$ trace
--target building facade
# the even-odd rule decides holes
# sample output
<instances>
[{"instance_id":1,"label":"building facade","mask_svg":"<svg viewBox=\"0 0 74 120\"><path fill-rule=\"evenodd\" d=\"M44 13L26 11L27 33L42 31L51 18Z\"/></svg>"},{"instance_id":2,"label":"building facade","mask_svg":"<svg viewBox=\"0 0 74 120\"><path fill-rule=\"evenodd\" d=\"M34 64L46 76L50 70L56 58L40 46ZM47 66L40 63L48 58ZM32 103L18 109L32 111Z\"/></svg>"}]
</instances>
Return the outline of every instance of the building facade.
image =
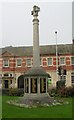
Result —
<instances>
[{"instance_id":1,"label":"building facade","mask_svg":"<svg viewBox=\"0 0 74 120\"><path fill-rule=\"evenodd\" d=\"M24 76L23 76L26 71L30 69L33 65L33 48L32 46L26 47L13 47L12 46L8 47L2 48L2 50L0 50L0 88L23 88L24 86ZM72 86L74 85L74 48L74 44L66 44L64 45L58 45L58 80L64 80L66 81L66 85L67 87ZM56 85L57 78L56 75L56 45L43 45L45 46L40 46L40 65L49 75L50 73L51 79L51 87L55 87ZM59 71L61 67L61 73L59 73L60 71Z\"/></svg>"}]
</instances>

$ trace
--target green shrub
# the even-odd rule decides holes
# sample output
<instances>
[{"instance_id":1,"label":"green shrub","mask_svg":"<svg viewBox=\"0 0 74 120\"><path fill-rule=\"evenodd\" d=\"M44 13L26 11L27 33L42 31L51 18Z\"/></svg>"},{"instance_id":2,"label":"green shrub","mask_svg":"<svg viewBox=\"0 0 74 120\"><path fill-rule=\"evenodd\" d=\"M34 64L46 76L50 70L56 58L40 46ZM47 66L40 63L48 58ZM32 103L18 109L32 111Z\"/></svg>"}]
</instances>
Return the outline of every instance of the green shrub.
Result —
<instances>
[{"instance_id":1,"label":"green shrub","mask_svg":"<svg viewBox=\"0 0 74 120\"><path fill-rule=\"evenodd\" d=\"M59 89L53 88L48 91L49 95L52 97L59 97L57 96L62 97L74 97L74 87L62 87Z\"/></svg>"},{"instance_id":2,"label":"green shrub","mask_svg":"<svg viewBox=\"0 0 74 120\"><path fill-rule=\"evenodd\" d=\"M58 89L62 89L60 88L65 87L65 80L61 80L56 82L56 88Z\"/></svg>"},{"instance_id":3,"label":"green shrub","mask_svg":"<svg viewBox=\"0 0 74 120\"><path fill-rule=\"evenodd\" d=\"M8 95L9 91L9 89L2 89L2 95Z\"/></svg>"},{"instance_id":4,"label":"green shrub","mask_svg":"<svg viewBox=\"0 0 74 120\"><path fill-rule=\"evenodd\" d=\"M66 88L68 93L67 92L68 96L69 96L73 97L74 95L74 87L68 87Z\"/></svg>"},{"instance_id":5,"label":"green shrub","mask_svg":"<svg viewBox=\"0 0 74 120\"><path fill-rule=\"evenodd\" d=\"M64 87L62 87L62 88L58 90L58 95L61 97L68 97L68 92L66 88Z\"/></svg>"},{"instance_id":6,"label":"green shrub","mask_svg":"<svg viewBox=\"0 0 74 120\"><path fill-rule=\"evenodd\" d=\"M9 89L3 89L2 91L2 95L3 95L16 96L23 96L24 92L24 89L12 88Z\"/></svg>"},{"instance_id":7,"label":"green shrub","mask_svg":"<svg viewBox=\"0 0 74 120\"><path fill-rule=\"evenodd\" d=\"M17 94L17 96L23 96L24 94L24 89L18 89Z\"/></svg>"},{"instance_id":8,"label":"green shrub","mask_svg":"<svg viewBox=\"0 0 74 120\"><path fill-rule=\"evenodd\" d=\"M9 91L9 96L17 96L17 92L18 92L17 88L10 88Z\"/></svg>"},{"instance_id":9,"label":"green shrub","mask_svg":"<svg viewBox=\"0 0 74 120\"><path fill-rule=\"evenodd\" d=\"M74 87L62 87L62 88L58 90L58 95L61 97L73 97L74 95Z\"/></svg>"},{"instance_id":10,"label":"green shrub","mask_svg":"<svg viewBox=\"0 0 74 120\"><path fill-rule=\"evenodd\" d=\"M52 88L51 90L50 88L48 92L51 97L57 97L58 95L57 89L56 88Z\"/></svg>"}]
</instances>

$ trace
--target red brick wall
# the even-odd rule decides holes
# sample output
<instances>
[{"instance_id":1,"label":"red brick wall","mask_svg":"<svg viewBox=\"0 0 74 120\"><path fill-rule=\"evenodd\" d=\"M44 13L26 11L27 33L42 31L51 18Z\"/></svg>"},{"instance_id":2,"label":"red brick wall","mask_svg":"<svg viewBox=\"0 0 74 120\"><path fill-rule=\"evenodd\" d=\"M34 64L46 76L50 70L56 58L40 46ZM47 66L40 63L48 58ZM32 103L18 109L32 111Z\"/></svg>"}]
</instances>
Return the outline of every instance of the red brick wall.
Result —
<instances>
[{"instance_id":1,"label":"red brick wall","mask_svg":"<svg viewBox=\"0 0 74 120\"><path fill-rule=\"evenodd\" d=\"M9 60L9 67L7 68L2 68L2 64L4 64L1 62L3 62L1 57L0 59L0 71L2 69L2 71L14 71L21 72L25 72L31 67L27 67L26 64L26 58L28 57L19 57L22 58L22 66L20 67L16 67L16 57L14 60L14 57L10 57ZM52 55L51 56L45 55L46 56L41 56L42 60L42 67L46 70L51 70L49 71L54 70L56 69L56 56ZM67 70L71 70L74 69L73 65L72 67L71 65L71 63L70 59L71 61L70 56L72 55L65 55L66 57L66 65L64 66ZM53 59L53 66L48 66L47 63L47 57L52 57ZM33 65L33 60L32 56L28 58L32 58L32 63ZM17 58L19 58L18 56ZM63 56L63 55L62 54L62 56ZM58 61L59 61L59 60L58 59Z\"/></svg>"}]
</instances>

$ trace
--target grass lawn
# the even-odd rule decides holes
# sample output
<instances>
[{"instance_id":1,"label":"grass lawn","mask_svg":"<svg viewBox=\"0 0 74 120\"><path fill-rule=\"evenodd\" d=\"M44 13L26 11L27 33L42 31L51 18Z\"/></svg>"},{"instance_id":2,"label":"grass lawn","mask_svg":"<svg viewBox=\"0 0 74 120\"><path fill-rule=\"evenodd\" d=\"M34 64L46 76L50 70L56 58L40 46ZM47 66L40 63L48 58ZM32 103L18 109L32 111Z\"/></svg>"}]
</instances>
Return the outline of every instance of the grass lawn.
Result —
<instances>
[{"instance_id":1,"label":"grass lawn","mask_svg":"<svg viewBox=\"0 0 74 120\"><path fill-rule=\"evenodd\" d=\"M39 108L22 108L15 106L7 104L6 101L12 99L10 100L15 99L19 98L18 97L4 96L2 98L2 118L72 118L72 98L62 98L65 100L69 102L69 104L64 105L62 105L58 106L60 105L47 107L43 108L45 107Z\"/></svg>"},{"instance_id":2,"label":"grass lawn","mask_svg":"<svg viewBox=\"0 0 74 120\"><path fill-rule=\"evenodd\" d=\"M2 96L0 96L0 118L2 118Z\"/></svg>"}]
</instances>

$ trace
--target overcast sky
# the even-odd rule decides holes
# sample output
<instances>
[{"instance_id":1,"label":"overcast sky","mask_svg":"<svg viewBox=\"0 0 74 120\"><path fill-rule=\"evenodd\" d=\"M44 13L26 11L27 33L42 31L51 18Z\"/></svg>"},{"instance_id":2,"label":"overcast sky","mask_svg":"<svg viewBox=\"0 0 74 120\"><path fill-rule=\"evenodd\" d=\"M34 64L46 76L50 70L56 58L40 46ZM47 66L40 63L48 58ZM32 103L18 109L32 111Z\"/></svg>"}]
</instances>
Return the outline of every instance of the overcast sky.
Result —
<instances>
[{"instance_id":1,"label":"overcast sky","mask_svg":"<svg viewBox=\"0 0 74 120\"><path fill-rule=\"evenodd\" d=\"M40 8L39 17L38 17L40 22L39 23L39 35L40 45L45 45L54 44L56 43L55 39L55 35L54 32L57 31L58 33L57 38L58 44L67 44L72 43L72 2L3 2L2 5L2 45L0 42L0 47L11 46L25 46L32 45L32 41L33 35L32 31L33 23L32 25L33 16L31 14L32 9L34 5L38 5Z\"/></svg>"}]
</instances>

